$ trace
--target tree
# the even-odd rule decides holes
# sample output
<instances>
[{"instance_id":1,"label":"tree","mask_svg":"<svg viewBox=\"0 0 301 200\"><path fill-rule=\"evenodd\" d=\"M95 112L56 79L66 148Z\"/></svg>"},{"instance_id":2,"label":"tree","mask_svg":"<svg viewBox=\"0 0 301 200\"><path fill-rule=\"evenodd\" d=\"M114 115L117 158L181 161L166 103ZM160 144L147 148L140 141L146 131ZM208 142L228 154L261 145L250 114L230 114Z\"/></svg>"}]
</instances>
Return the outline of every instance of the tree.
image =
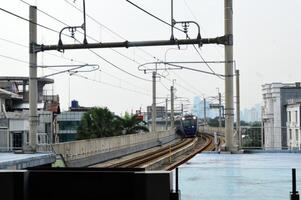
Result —
<instances>
[{"instance_id":1,"label":"tree","mask_svg":"<svg viewBox=\"0 0 301 200\"><path fill-rule=\"evenodd\" d=\"M123 134L123 133L128 134L138 133L139 131L143 131L147 132L149 131L147 127L145 122L137 118L137 115L130 115L127 113L122 117L117 116L112 113L109 109L105 107L106 108L95 107L86 112L83 116L81 120L77 135L77 139L87 139L105 137L115 136Z\"/></svg>"},{"instance_id":2,"label":"tree","mask_svg":"<svg viewBox=\"0 0 301 200\"><path fill-rule=\"evenodd\" d=\"M129 134L138 133L140 131L149 132L149 130L146 126L147 123L144 121L138 118L137 115L130 115L130 114L126 112L124 116L121 118L120 119L122 124L123 130L126 133L124 134Z\"/></svg>"},{"instance_id":3,"label":"tree","mask_svg":"<svg viewBox=\"0 0 301 200\"><path fill-rule=\"evenodd\" d=\"M121 134L121 124L117 118L109 109L105 107L106 108L94 107L96 108L92 108L83 115L80 125L78 129L77 139L84 139L95 138L112 136L116 135Z\"/></svg>"}]
</instances>

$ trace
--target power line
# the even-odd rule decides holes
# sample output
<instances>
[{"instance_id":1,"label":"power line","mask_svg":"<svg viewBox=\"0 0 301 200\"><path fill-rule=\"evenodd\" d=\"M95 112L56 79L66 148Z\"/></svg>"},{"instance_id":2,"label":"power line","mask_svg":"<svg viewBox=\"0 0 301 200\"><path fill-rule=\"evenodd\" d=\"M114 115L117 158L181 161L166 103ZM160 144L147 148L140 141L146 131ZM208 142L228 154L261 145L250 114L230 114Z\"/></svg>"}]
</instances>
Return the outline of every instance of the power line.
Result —
<instances>
[{"instance_id":1,"label":"power line","mask_svg":"<svg viewBox=\"0 0 301 200\"><path fill-rule=\"evenodd\" d=\"M94 51L90 49L88 50L91 52L95 55L100 58L107 63L116 68L131 76L132 76L141 80L147 81L151 81L152 80L145 79L140 77L125 70L119 67L110 61L106 59ZM56 20L57 21L58 21L63 24L68 26L69 25L65 23L53 16L47 13L47 17L48 16ZM72 39L75 39L77 42L81 43L80 41L75 38ZM27 4L28 4L28 3L24 1L20 1ZM29 21L31 20L28 20L24 18L24 20ZM54 31L58 33L59 32L52 29ZM41 11L39 8L38 11ZM46 13L44 10L43 13Z\"/></svg>"},{"instance_id":2,"label":"power line","mask_svg":"<svg viewBox=\"0 0 301 200\"><path fill-rule=\"evenodd\" d=\"M66 26L70 26L69 25L56 17L38 8L37 9L38 11L49 17L62 24ZM127 59L138 64L140 64L140 63L131 58L130 58L127 56L112 48L111 49L111 50L122 56ZM100 42L99 41L92 37L88 35L87 36L88 38L96 42ZM31 5L27 2L23 0L19 0L22 2L30 6ZM79 31L77 31L81 34L85 34L83 32Z\"/></svg>"},{"instance_id":3,"label":"power line","mask_svg":"<svg viewBox=\"0 0 301 200\"><path fill-rule=\"evenodd\" d=\"M171 24L162 19L158 17L146 10L134 3L129 0L126 0L126 1L135 7L149 15L154 18L165 24L169 26L173 26ZM185 33L184 30L180 29L176 27L174 27L175 29L181 32Z\"/></svg>"},{"instance_id":4,"label":"power line","mask_svg":"<svg viewBox=\"0 0 301 200\"><path fill-rule=\"evenodd\" d=\"M170 89L160 81L158 82L168 91L170 91Z\"/></svg>"},{"instance_id":5,"label":"power line","mask_svg":"<svg viewBox=\"0 0 301 200\"><path fill-rule=\"evenodd\" d=\"M38 23L32 21L28 19L14 13L2 8L0 8L0 10L4 12L20 19L34 24L41 27L53 32L59 33L59 32L53 29Z\"/></svg>"},{"instance_id":6,"label":"power line","mask_svg":"<svg viewBox=\"0 0 301 200\"><path fill-rule=\"evenodd\" d=\"M185 4L185 5L188 9L190 13L193 17L195 21L198 21L198 19L195 15L191 8L188 4L186 0L183 0ZM220 51L220 49L216 48L219 46L214 46L214 48L217 52L218 54L222 55ZM205 31L204 27L200 24L200 26L204 32L205 32Z\"/></svg>"},{"instance_id":7,"label":"power line","mask_svg":"<svg viewBox=\"0 0 301 200\"><path fill-rule=\"evenodd\" d=\"M28 64L28 61L23 60L16 58L8 56L1 54L0 53L0 57L1 57L12 60L18 62L24 63Z\"/></svg>"},{"instance_id":8,"label":"power line","mask_svg":"<svg viewBox=\"0 0 301 200\"><path fill-rule=\"evenodd\" d=\"M94 79L89 78L89 77L78 74L74 74L74 76L75 76L88 80L101 84L107 85L113 87L125 90L139 94L147 96L151 96L149 94L135 90L120 86L112 84L107 82L101 81Z\"/></svg>"},{"instance_id":9,"label":"power line","mask_svg":"<svg viewBox=\"0 0 301 200\"><path fill-rule=\"evenodd\" d=\"M192 88L201 94L204 94L201 92L197 89L191 84L187 81L182 78L175 72L173 72L174 75L178 77L178 78L184 82Z\"/></svg>"},{"instance_id":10,"label":"power line","mask_svg":"<svg viewBox=\"0 0 301 200\"><path fill-rule=\"evenodd\" d=\"M141 78L141 77L131 73L119 67L110 61L103 57L93 50L91 49L88 50L98 57L107 63L123 72L131 76L141 80L148 81L152 81L144 78Z\"/></svg>"},{"instance_id":11,"label":"power line","mask_svg":"<svg viewBox=\"0 0 301 200\"><path fill-rule=\"evenodd\" d=\"M182 85L177 82L175 82L175 84L184 89L192 94L199 96L199 94L189 88L186 87ZM174 81L166 77L162 77L171 82L172 82Z\"/></svg>"},{"instance_id":12,"label":"power line","mask_svg":"<svg viewBox=\"0 0 301 200\"><path fill-rule=\"evenodd\" d=\"M93 17L91 15L87 14L86 15L86 16L99 25L103 27L116 36L126 41L127 41L127 39L111 29L107 26L103 24ZM152 59L159 60L158 58L147 51L141 48L137 47L135 47L139 50L151 57ZM65 0L65 2L77 10L81 12L84 12L79 8L75 6L75 5L71 3L67 0Z\"/></svg>"},{"instance_id":13,"label":"power line","mask_svg":"<svg viewBox=\"0 0 301 200\"><path fill-rule=\"evenodd\" d=\"M1 55L0 53L0 57L1 57L12 60L14 61L23 63L28 64L28 61L23 60L8 56L4 55ZM30 48L26 45L22 45L24 44L19 43L9 40L5 39L0 37L0 40L22 47L26 48ZM67 58L65 57L61 57L57 55L49 53L50 52L46 52L47 54L58 57L59 58L65 59L69 61L73 61L83 64L88 64L85 62L76 60ZM137 87L136 85L132 84L129 82L122 79L115 77L117 76L112 75L107 72L104 72L103 70L101 71L119 80L127 83L133 86Z\"/></svg>"},{"instance_id":14,"label":"power line","mask_svg":"<svg viewBox=\"0 0 301 200\"><path fill-rule=\"evenodd\" d=\"M61 56L54 54L53 54L49 52L43 52L45 53L52 56L62 59L70 61L79 63L83 64L87 64L87 62L79 61L75 59L71 58L68 58L62 55ZM4 41L8 43L13 44L17 46L24 47L22 48L27 48L28 50L29 46L27 45L26 45L10 40L3 38L0 37L0 40Z\"/></svg>"},{"instance_id":15,"label":"power line","mask_svg":"<svg viewBox=\"0 0 301 200\"><path fill-rule=\"evenodd\" d=\"M205 60L198 50L195 46L194 44L193 46L197 53L205 64L210 70L211 72L219 78L223 80L225 79L220 76L221 75L216 74L216 73Z\"/></svg>"},{"instance_id":16,"label":"power line","mask_svg":"<svg viewBox=\"0 0 301 200\"><path fill-rule=\"evenodd\" d=\"M106 85L117 88L125 90L139 94L145 95L146 96L150 96L149 94L136 90L125 87L120 86L112 84L107 82L101 81L94 79L92 79L86 76L79 74L72 74L72 76L77 76L77 77L85 79L91 81L96 82L100 84ZM57 70L49 68L48 70L55 71L60 71L58 70Z\"/></svg>"},{"instance_id":17,"label":"power line","mask_svg":"<svg viewBox=\"0 0 301 200\"><path fill-rule=\"evenodd\" d=\"M118 77L116 77L116 76L104 71L105 70L100 70L100 72L102 72L107 75L118 80L126 83L135 87L139 87L141 89L145 90L145 88L140 87L132 83L125 80L121 79Z\"/></svg>"},{"instance_id":18,"label":"power line","mask_svg":"<svg viewBox=\"0 0 301 200\"><path fill-rule=\"evenodd\" d=\"M165 24L169 26L173 26L171 24L156 16L148 11L147 11L141 7L137 5L129 0L126 0L126 1L142 11L156 19ZM205 60L195 46L194 44L193 46L195 50L196 50L198 54L205 63L208 68L212 71L212 73L216 74L215 72ZM188 38L191 39L188 36L183 30L176 27L174 27L175 29L185 33ZM217 75L220 79L224 80L224 79Z\"/></svg>"}]
</instances>

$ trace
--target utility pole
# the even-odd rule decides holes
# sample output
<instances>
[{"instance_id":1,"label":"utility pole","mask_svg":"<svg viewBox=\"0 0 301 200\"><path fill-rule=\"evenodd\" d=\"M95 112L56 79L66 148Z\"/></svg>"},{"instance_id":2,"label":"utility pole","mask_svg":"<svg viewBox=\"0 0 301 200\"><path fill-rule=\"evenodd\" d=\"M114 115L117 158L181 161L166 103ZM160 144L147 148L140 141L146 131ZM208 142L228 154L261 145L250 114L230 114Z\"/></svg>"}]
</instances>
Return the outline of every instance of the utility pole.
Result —
<instances>
[{"instance_id":1,"label":"utility pole","mask_svg":"<svg viewBox=\"0 0 301 200\"><path fill-rule=\"evenodd\" d=\"M174 86L171 86L170 90L171 92L171 117L170 115L171 123L171 131L174 131Z\"/></svg>"},{"instance_id":2,"label":"utility pole","mask_svg":"<svg viewBox=\"0 0 301 200\"><path fill-rule=\"evenodd\" d=\"M206 111L206 98L203 98L204 106L204 120L205 126L207 124Z\"/></svg>"},{"instance_id":3,"label":"utility pole","mask_svg":"<svg viewBox=\"0 0 301 200\"><path fill-rule=\"evenodd\" d=\"M240 84L239 79L240 73L239 75L239 70L234 71L236 72L236 128L238 140L238 147L241 147L241 139L240 122Z\"/></svg>"},{"instance_id":4,"label":"utility pole","mask_svg":"<svg viewBox=\"0 0 301 200\"><path fill-rule=\"evenodd\" d=\"M166 103L165 108L165 114L166 126L166 130L168 130L168 98L166 98L166 102L164 103Z\"/></svg>"},{"instance_id":5,"label":"utility pole","mask_svg":"<svg viewBox=\"0 0 301 200\"><path fill-rule=\"evenodd\" d=\"M184 115L184 106L182 102L181 104L181 111L183 117Z\"/></svg>"},{"instance_id":6,"label":"utility pole","mask_svg":"<svg viewBox=\"0 0 301 200\"><path fill-rule=\"evenodd\" d=\"M152 132L155 132L156 130L156 71L153 71L152 76L152 82L153 82L152 86L153 92L152 97L153 95L152 110Z\"/></svg>"},{"instance_id":7,"label":"utility pole","mask_svg":"<svg viewBox=\"0 0 301 200\"><path fill-rule=\"evenodd\" d=\"M226 60L225 67L225 142L225 146L227 151L232 151L233 149L233 130L234 114L233 109L234 111L233 102L233 0L224 0L224 15L225 35L228 35L230 40L228 44L225 44L225 62Z\"/></svg>"},{"instance_id":8,"label":"utility pole","mask_svg":"<svg viewBox=\"0 0 301 200\"><path fill-rule=\"evenodd\" d=\"M223 127L222 126L221 112L222 107L221 104L221 94L222 93L218 92L219 104L219 128Z\"/></svg>"},{"instance_id":9,"label":"utility pole","mask_svg":"<svg viewBox=\"0 0 301 200\"><path fill-rule=\"evenodd\" d=\"M37 7L35 6L30 6L29 11L29 21L30 19L29 28L29 53L30 51L29 58L29 105L30 109L29 118L29 149L27 145L27 150L34 152L36 151L37 130L38 125L37 104L38 97L37 92L37 52L35 52L34 47L36 45L37 41Z\"/></svg>"}]
</instances>

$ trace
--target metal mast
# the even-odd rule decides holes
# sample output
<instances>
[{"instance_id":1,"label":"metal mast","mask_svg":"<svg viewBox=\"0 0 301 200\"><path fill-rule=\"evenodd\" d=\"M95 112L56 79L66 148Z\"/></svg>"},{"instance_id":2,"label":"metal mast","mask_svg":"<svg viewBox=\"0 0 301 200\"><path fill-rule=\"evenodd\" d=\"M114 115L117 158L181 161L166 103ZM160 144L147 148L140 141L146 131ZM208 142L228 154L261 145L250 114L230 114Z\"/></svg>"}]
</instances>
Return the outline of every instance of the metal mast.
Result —
<instances>
[{"instance_id":1,"label":"metal mast","mask_svg":"<svg viewBox=\"0 0 301 200\"><path fill-rule=\"evenodd\" d=\"M37 104L38 99L37 90L37 52L35 52L34 47L36 45L37 41L37 7L35 6L30 6L29 15L29 21L30 19L29 28L29 47L30 45L29 53L30 51L29 58L29 109L30 113L29 118L29 149L26 149L32 151L36 151L36 142L37 134L38 130L37 129L38 125Z\"/></svg>"},{"instance_id":2,"label":"metal mast","mask_svg":"<svg viewBox=\"0 0 301 200\"><path fill-rule=\"evenodd\" d=\"M228 44L225 44L225 62L226 60L225 67L225 134L226 150L230 151L233 150L233 122L234 117L233 96L233 1L231 0L224 0L224 15L225 35L229 35L230 40Z\"/></svg>"}]
</instances>

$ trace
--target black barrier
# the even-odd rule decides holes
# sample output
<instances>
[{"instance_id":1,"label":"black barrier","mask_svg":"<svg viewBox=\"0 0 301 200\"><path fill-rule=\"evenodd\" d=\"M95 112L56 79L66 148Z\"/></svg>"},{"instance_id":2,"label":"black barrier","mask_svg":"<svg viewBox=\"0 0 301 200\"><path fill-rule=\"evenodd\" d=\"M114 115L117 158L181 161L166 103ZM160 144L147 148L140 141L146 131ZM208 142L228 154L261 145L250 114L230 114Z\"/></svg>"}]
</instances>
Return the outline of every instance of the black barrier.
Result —
<instances>
[{"instance_id":1,"label":"black barrier","mask_svg":"<svg viewBox=\"0 0 301 200\"><path fill-rule=\"evenodd\" d=\"M296 192L296 170L294 167L292 170L292 192L290 192L290 199L293 200L299 200L299 194L297 190Z\"/></svg>"},{"instance_id":2,"label":"black barrier","mask_svg":"<svg viewBox=\"0 0 301 200\"><path fill-rule=\"evenodd\" d=\"M10 172L6 171L0 172L0 184L1 188L0 199L7 200L79 200L120 200L124 199L137 200L171 200L171 191L170 172L147 172L142 169L110 169L88 168L54 168L48 169L42 168L40 169L31 169L20 171L16 171Z\"/></svg>"}]
</instances>

